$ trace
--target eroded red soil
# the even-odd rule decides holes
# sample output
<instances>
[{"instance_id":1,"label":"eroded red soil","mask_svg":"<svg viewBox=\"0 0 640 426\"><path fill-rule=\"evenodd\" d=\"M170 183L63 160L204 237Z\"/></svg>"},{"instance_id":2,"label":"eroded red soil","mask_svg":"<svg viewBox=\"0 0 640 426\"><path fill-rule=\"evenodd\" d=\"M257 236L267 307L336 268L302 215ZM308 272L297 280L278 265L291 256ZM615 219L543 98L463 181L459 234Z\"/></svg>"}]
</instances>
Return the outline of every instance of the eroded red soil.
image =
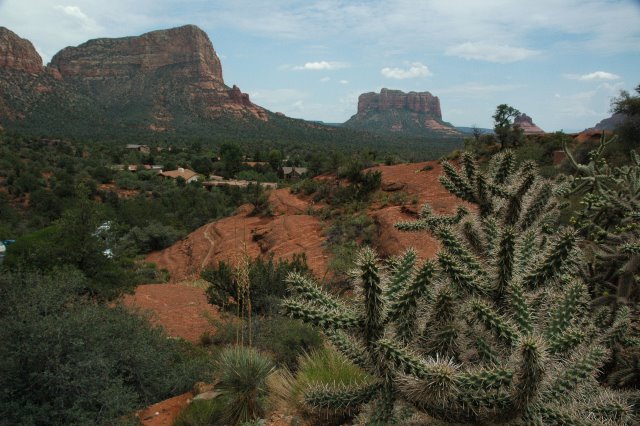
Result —
<instances>
[{"instance_id":1,"label":"eroded red soil","mask_svg":"<svg viewBox=\"0 0 640 426\"><path fill-rule=\"evenodd\" d=\"M328 263L328 255L323 246L324 239L319 219L306 213L311 206L308 202L291 195L288 189L280 189L272 192L270 198L271 205L274 211L274 216L268 217L250 216L250 206L245 206L237 215L206 224L181 241L162 251L151 253L146 260L155 263L158 268L166 268L170 273L172 282L178 282L190 277L198 276L203 269L217 265L221 261L234 263L245 253L251 257L266 256L273 254L275 258L289 258L295 253L305 253L308 265L316 275L322 276L326 272Z\"/></svg>"},{"instance_id":2,"label":"eroded red soil","mask_svg":"<svg viewBox=\"0 0 640 426\"><path fill-rule=\"evenodd\" d=\"M378 236L376 248L382 255L390 255L399 254L411 246L416 250L420 258L433 258L439 249L439 242L427 232L410 233L395 229L394 224L401 221L414 220L424 203L428 203L436 214L453 214L459 205L463 205L467 208L472 208L469 204L460 200L449 193L440 183L438 179L442 172L442 166L434 161L421 163L405 164L389 166L379 166L370 170L382 170L382 182L383 188L398 187L408 195L410 199L414 198L418 200L417 204L408 203L404 207L398 206L385 207L371 210L370 215L378 225Z\"/></svg>"},{"instance_id":3,"label":"eroded red soil","mask_svg":"<svg viewBox=\"0 0 640 426\"><path fill-rule=\"evenodd\" d=\"M218 317L218 308L208 303L206 295L203 289L183 284L148 284L138 286L134 294L125 296L123 302L126 306L139 309L151 314L151 322L164 328L168 336L179 337L194 343L198 343L202 334L206 332L211 333L215 331L208 319Z\"/></svg>"},{"instance_id":4,"label":"eroded red soil","mask_svg":"<svg viewBox=\"0 0 640 426\"><path fill-rule=\"evenodd\" d=\"M296 253L305 253L310 267L318 277L326 273L329 257L323 246L322 224L318 218L307 214L313 206L307 201L291 194L287 188L271 192L270 202L275 214L271 217L249 216L250 206L245 206L234 216L207 224L167 249L149 255L146 260L170 271L172 284L140 285L134 295L125 297L125 304L152 311L152 321L166 328L167 334L196 342L205 331L214 331L206 317L216 317L218 309L206 303L206 297L202 289L176 283L189 278L197 277L201 270L220 261L235 262L244 252L252 257L272 254L277 258L287 258ZM412 220L425 202L430 204L435 213L452 214L460 204L470 206L449 194L437 180L443 170L437 162L374 167L382 172L383 187L405 192L407 200L404 206L372 206L369 213L379 226L377 249L384 255L398 254L410 247L415 248L420 258L432 258L437 252L440 244L426 232L410 233L397 231L393 224L403 220ZM139 413L140 418L145 426L167 426L172 424L181 409L185 407L193 394L189 393L156 404ZM291 419L274 412L267 424L281 426L291 424Z\"/></svg>"}]
</instances>

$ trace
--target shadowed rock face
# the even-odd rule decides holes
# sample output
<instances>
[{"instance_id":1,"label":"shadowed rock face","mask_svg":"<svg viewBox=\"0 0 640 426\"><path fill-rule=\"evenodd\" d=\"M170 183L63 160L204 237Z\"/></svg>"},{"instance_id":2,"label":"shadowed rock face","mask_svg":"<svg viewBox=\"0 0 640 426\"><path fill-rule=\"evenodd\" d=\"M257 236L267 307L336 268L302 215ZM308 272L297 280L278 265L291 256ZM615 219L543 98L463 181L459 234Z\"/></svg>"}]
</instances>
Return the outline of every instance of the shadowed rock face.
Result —
<instances>
[{"instance_id":1,"label":"shadowed rock face","mask_svg":"<svg viewBox=\"0 0 640 426\"><path fill-rule=\"evenodd\" d=\"M91 40L77 47L67 47L54 56L50 65L66 81L72 81L90 94L119 103L140 99L153 105L152 114L154 118L153 129L161 131L171 127L172 111L178 110L206 118L215 118L223 113L230 113L238 117L249 115L267 121L267 114L263 109L251 103L248 96L235 86L230 90L224 83L220 61L207 34L194 25L187 26L150 32L136 37Z\"/></svg>"},{"instance_id":2,"label":"shadowed rock face","mask_svg":"<svg viewBox=\"0 0 640 426\"><path fill-rule=\"evenodd\" d=\"M442 116L441 112L439 99L428 92L413 92L405 93L399 90L391 90L383 88L379 94L372 92L361 94L358 101L358 114L365 114L371 112L379 112L391 110L407 110L413 112L427 114L438 120L442 120Z\"/></svg>"},{"instance_id":3,"label":"shadowed rock face","mask_svg":"<svg viewBox=\"0 0 640 426\"><path fill-rule=\"evenodd\" d=\"M11 31L4 27L0 27L0 69L7 69L24 72L32 74L39 74L44 71L42 59L30 41L21 38Z\"/></svg>"}]
</instances>

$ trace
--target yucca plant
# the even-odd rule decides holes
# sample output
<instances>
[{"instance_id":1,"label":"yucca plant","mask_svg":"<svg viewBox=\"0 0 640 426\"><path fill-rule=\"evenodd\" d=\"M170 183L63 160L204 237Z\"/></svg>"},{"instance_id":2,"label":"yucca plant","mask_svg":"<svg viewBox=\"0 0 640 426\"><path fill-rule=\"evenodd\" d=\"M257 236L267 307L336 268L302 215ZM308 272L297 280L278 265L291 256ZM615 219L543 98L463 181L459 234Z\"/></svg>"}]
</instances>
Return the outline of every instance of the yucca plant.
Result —
<instances>
[{"instance_id":1,"label":"yucca plant","mask_svg":"<svg viewBox=\"0 0 640 426\"><path fill-rule=\"evenodd\" d=\"M417 221L397 224L397 228L408 231L431 231L443 245L436 259L418 263L413 249L384 265L370 249L362 250L353 275L359 293L351 300L340 300L328 294L307 278L296 274L289 276L295 295L283 303L290 314L321 327L337 349L378 379L376 383L364 386L319 389L306 395L306 403L315 407L342 409L372 403L370 424L388 424L394 422L394 407L407 404L437 420L456 423L489 424L579 424L600 423L631 424L635 421L628 395L604 389L594 380L599 368L610 356L609 347L624 336L629 317L618 316L615 327L603 329L590 312L587 285L575 275L580 262L577 234L572 230L554 228L558 210L557 195L560 189L539 177L535 165L527 162L516 168L513 154L506 151L493 159L485 173L468 153L463 155L460 170L445 161L442 183L452 193L477 206L468 211L460 208L455 216L438 216L426 205Z\"/></svg>"},{"instance_id":2,"label":"yucca plant","mask_svg":"<svg viewBox=\"0 0 640 426\"><path fill-rule=\"evenodd\" d=\"M270 359L253 348L240 346L232 346L225 349L220 353L216 362L216 369L220 380L215 388L221 392L221 396L226 402L221 418L224 424L237 425L265 416L268 389L266 384L268 376L274 371L274 365Z\"/></svg>"}]
</instances>

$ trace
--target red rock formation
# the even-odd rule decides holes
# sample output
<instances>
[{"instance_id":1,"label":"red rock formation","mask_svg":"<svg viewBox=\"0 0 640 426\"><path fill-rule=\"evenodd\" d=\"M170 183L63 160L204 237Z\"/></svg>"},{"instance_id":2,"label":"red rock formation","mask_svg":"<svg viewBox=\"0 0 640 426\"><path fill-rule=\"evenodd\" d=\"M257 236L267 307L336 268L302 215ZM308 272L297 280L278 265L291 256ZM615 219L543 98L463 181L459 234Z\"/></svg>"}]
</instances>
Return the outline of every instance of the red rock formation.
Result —
<instances>
[{"instance_id":1,"label":"red rock formation","mask_svg":"<svg viewBox=\"0 0 640 426\"><path fill-rule=\"evenodd\" d=\"M379 112L389 110L407 110L412 112L428 114L438 120L442 120L442 116L439 98L428 92L413 92L405 93L399 90L391 90L383 88L379 94L372 92L361 94L358 100L358 114L364 114L371 111L375 111Z\"/></svg>"},{"instance_id":2,"label":"red rock formation","mask_svg":"<svg viewBox=\"0 0 640 426\"><path fill-rule=\"evenodd\" d=\"M33 45L30 41L21 38L11 31L4 27L0 27L0 69L8 69L20 71L32 74L39 74L43 72L43 66L42 59L35 49Z\"/></svg>"},{"instance_id":3,"label":"red rock formation","mask_svg":"<svg viewBox=\"0 0 640 426\"><path fill-rule=\"evenodd\" d=\"M49 67L53 76L59 75L64 81L71 82L85 88L91 95L116 104L126 97L146 98L153 102L155 110L163 110L162 119L150 124L151 129L166 129L171 118L166 112L172 108L157 104L159 99L178 99L179 107L187 106L197 115L212 119L223 113L230 113L237 116L251 115L262 120L268 120L268 115L264 109L251 103L247 94L242 93L236 85L230 90L224 83L220 61L206 33L193 24L182 27L156 31L133 37L95 39L75 47L67 47L54 56Z\"/></svg>"},{"instance_id":4,"label":"red rock formation","mask_svg":"<svg viewBox=\"0 0 640 426\"><path fill-rule=\"evenodd\" d=\"M532 134L542 134L546 132L534 124L531 117L523 113L518 117L514 118L514 125L516 125L523 129L525 135Z\"/></svg>"},{"instance_id":5,"label":"red rock formation","mask_svg":"<svg viewBox=\"0 0 640 426\"><path fill-rule=\"evenodd\" d=\"M409 135L423 136L429 134L437 134L449 136L459 136L460 132L450 124L443 121L439 98L428 92L413 92L405 93L399 90L391 90L383 88L379 94L373 92L361 94L358 101L358 112L347 121L343 126L352 128L376 132L389 133L403 133Z\"/></svg>"},{"instance_id":6,"label":"red rock formation","mask_svg":"<svg viewBox=\"0 0 640 426\"><path fill-rule=\"evenodd\" d=\"M196 26L188 25L182 27L151 32L135 37L93 39L76 47L67 47L56 54L52 59L50 66L58 69L64 80L71 77L88 78L103 78L108 77L129 78L138 73L149 74L158 69L163 68L170 70L171 75L184 78L195 78L212 83L212 88L216 83L223 85L221 64L207 35Z\"/></svg>"}]
</instances>

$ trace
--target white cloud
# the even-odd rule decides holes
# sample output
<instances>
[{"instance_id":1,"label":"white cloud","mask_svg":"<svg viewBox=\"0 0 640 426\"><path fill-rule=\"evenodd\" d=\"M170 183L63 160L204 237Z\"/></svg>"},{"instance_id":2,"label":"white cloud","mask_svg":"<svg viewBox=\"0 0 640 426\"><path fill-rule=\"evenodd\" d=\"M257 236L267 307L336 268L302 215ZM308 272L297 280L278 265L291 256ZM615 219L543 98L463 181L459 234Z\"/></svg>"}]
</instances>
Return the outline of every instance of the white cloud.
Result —
<instances>
[{"instance_id":1,"label":"white cloud","mask_svg":"<svg viewBox=\"0 0 640 426\"><path fill-rule=\"evenodd\" d=\"M514 47L507 45L500 45L481 42L467 42L450 47L446 50L446 54L450 56L457 56L469 60L481 60L498 63L509 63L527 59L540 53L538 51L519 47Z\"/></svg>"},{"instance_id":2,"label":"white cloud","mask_svg":"<svg viewBox=\"0 0 640 426\"><path fill-rule=\"evenodd\" d=\"M330 77L324 77L320 79L320 82L324 83L330 81Z\"/></svg>"},{"instance_id":3,"label":"white cloud","mask_svg":"<svg viewBox=\"0 0 640 426\"><path fill-rule=\"evenodd\" d=\"M617 80L621 78L620 76L615 74L603 71L596 71L591 73L582 75L574 74L569 74L565 75L566 78L574 80L587 81L600 81L604 80L606 81Z\"/></svg>"},{"instance_id":4,"label":"white cloud","mask_svg":"<svg viewBox=\"0 0 640 426\"><path fill-rule=\"evenodd\" d=\"M340 80L339 83L342 84L349 84L349 81L347 80Z\"/></svg>"},{"instance_id":5,"label":"white cloud","mask_svg":"<svg viewBox=\"0 0 640 426\"><path fill-rule=\"evenodd\" d=\"M88 16L77 6L69 6L57 5L53 8L60 11L64 14L80 22L85 29L94 31L100 29L100 26L92 19Z\"/></svg>"},{"instance_id":6,"label":"white cloud","mask_svg":"<svg viewBox=\"0 0 640 426\"><path fill-rule=\"evenodd\" d=\"M334 70L344 68L348 68L349 64L343 62L327 61L317 61L315 62L307 62L301 66L295 66L291 69L296 70L314 70L312 71L321 70Z\"/></svg>"},{"instance_id":7,"label":"white cloud","mask_svg":"<svg viewBox=\"0 0 640 426\"><path fill-rule=\"evenodd\" d=\"M392 68L386 67L381 70L381 74L387 78L400 79L406 79L420 77L426 77L432 75L431 71L429 70L427 66L419 62L414 62L410 64L409 68L404 69L400 68Z\"/></svg>"}]
</instances>

